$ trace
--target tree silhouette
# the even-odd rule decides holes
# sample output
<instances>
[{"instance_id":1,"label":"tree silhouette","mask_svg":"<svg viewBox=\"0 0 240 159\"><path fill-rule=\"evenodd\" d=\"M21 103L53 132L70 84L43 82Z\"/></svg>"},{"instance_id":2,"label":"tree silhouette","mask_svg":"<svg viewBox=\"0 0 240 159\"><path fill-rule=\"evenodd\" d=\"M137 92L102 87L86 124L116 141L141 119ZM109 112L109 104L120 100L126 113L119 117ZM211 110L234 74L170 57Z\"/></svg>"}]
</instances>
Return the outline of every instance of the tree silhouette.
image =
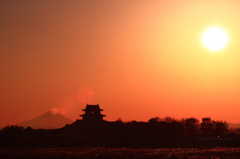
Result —
<instances>
[{"instance_id":1,"label":"tree silhouette","mask_svg":"<svg viewBox=\"0 0 240 159\"><path fill-rule=\"evenodd\" d=\"M17 138L23 135L23 132L24 128L19 126L13 126L15 125L9 126L9 125L5 127L2 129L2 134L5 136L13 138Z\"/></svg>"},{"instance_id":2,"label":"tree silhouette","mask_svg":"<svg viewBox=\"0 0 240 159\"><path fill-rule=\"evenodd\" d=\"M156 123L161 121L161 118L157 117L155 117L150 119L149 118L148 123Z\"/></svg>"},{"instance_id":3,"label":"tree silhouette","mask_svg":"<svg viewBox=\"0 0 240 159\"><path fill-rule=\"evenodd\" d=\"M199 120L195 118L186 118L188 119L184 119L184 121L185 135L186 135L190 137L191 137L195 136L199 134Z\"/></svg>"},{"instance_id":4,"label":"tree silhouette","mask_svg":"<svg viewBox=\"0 0 240 159\"><path fill-rule=\"evenodd\" d=\"M202 122L200 128L201 132L204 137L209 137L213 136L214 132L214 125L212 121L211 122L211 118L202 118Z\"/></svg>"},{"instance_id":5,"label":"tree silhouette","mask_svg":"<svg viewBox=\"0 0 240 159\"><path fill-rule=\"evenodd\" d=\"M177 120L171 117L168 116L164 118L164 121L169 123L176 122L177 122Z\"/></svg>"},{"instance_id":6,"label":"tree silhouette","mask_svg":"<svg viewBox=\"0 0 240 159\"><path fill-rule=\"evenodd\" d=\"M115 121L118 123L123 123L122 119L120 118L119 118Z\"/></svg>"},{"instance_id":7,"label":"tree silhouette","mask_svg":"<svg viewBox=\"0 0 240 159\"><path fill-rule=\"evenodd\" d=\"M222 122L224 121L213 121L214 127L214 133L216 136L220 136L220 137L227 134L228 132L228 127L229 125L225 122L227 121Z\"/></svg>"}]
</instances>

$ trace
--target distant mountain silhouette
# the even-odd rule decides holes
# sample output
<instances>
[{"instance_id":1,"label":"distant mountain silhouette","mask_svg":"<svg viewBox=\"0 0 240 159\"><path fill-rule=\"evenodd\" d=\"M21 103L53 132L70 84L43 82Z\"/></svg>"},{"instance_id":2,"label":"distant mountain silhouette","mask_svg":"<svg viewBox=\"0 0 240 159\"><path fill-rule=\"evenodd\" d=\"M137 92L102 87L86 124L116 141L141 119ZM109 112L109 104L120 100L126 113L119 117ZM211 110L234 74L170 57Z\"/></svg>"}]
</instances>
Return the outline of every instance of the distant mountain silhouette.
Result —
<instances>
[{"instance_id":1,"label":"distant mountain silhouette","mask_svg":"<svg viewBox=\"0 0 240 159\"><path fill-rule=\"evenodd\" d=\"M34 129L52 129L61 128L65 126L66 124L70 124L74 122L73 121L69 119L58 113L59 114L54 115L50 112L52 111L48 111L48 112L35 118L31 120L27 120L17 125L19 126L23 126L25 128L29 126Z\"/></svg>"}]
</instances>

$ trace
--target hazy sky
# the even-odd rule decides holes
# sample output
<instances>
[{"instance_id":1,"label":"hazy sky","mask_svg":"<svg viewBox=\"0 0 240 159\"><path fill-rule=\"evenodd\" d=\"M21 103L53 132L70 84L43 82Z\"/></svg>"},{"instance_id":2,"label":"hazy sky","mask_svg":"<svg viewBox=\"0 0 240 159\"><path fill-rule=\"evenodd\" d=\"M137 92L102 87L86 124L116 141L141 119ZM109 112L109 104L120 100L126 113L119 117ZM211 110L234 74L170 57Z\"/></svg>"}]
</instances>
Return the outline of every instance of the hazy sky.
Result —
<instances>
[{"instance_id":1,"label":"hazy sky","mask_svg":"<svg viewBox=\"0 0 240 159\"><path fill-rule=\"evenodd\" d=\"M80 119L80 115L87 104L99 104L106 116L105 120L115 120L120 117L125 121L133 120L144 121L156 116L163 117L170 116L179 119L187 117L210 117L215 120L225 120L229 122L240 122L240 44L240 1L222 0L173 0L169 1L149 0L53 0L10 0L0 2L0 126L17 124L25 120L31 119L54 108L58 108L60 113L73 120ZM205 30L213 26L218 26L226 31L229 41L225 48L219 51L213 52L204 47L201 38Z\"/></svg>"}]
</instances>

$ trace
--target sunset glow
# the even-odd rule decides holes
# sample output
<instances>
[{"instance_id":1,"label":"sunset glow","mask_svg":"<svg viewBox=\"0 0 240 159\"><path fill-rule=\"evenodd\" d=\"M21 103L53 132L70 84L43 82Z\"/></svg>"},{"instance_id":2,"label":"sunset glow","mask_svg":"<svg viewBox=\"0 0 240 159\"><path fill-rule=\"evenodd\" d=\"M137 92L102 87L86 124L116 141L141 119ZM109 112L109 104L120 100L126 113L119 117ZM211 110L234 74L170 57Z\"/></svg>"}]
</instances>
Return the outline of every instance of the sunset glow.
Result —
<instances>
[{"instance_id":1,"label":"sunset glow","mask_svg":"<svg viewBox=\"0 0 240 159\"><path fill-rule=\"evenodd\" d=\"M147 121L153 117L164 117L169 116L178 119L190 117L195 117L200 120L204 117L210 117L214 120L222 120L233 123L240 123L240 81L240 20L240 1L234 0L213 0L209 1L175 0L137 0L125 1L103 0L99 1L93 0L74 1L70 0L32 1L6 0L0 2L0 91L0 127L19 123L36 117L53 109L57 112L74 121L78 119L87 104L99 104L105 115L105 120L114 121L120 118L124 121Z\"/></svg>"}]
</instances>

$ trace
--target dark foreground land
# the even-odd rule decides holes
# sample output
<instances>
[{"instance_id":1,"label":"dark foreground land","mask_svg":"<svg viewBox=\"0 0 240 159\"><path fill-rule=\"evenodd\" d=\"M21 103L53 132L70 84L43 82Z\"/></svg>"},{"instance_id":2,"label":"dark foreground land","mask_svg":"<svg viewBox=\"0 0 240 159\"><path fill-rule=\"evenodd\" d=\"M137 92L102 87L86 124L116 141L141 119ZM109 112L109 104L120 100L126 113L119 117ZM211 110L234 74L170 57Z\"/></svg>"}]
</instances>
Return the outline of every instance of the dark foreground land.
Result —
<instances>
[{"instance_id":1,"label":"dark foreground land","mask_svg":"<svg viewBox=\"0 0 240 159\"><path fill-rule=\"evenodd\" d=\"M202 158L206 159L211 158L216 158L220 159L225 158L237 159L240 158L240 148L213 148L209 149L187 148L172 148L152 149L140 148L136 149L128 148L116 148L94 147L96 148L90 147L79 147L77 148L37 148L15 149L9 149L11 148L4 149L0 149L0 158L9 159L17 159L21 158L28 159L40 159L44 158L63 159L63 158L74 159L78 158L85 159L93 158L102 159L109 159L107 158L116 159L135 159L133 158L139 159L143 158L148 159L170 158L174 159L183 158L181 159L190 158Z\"/></svg>"},{"instance_id":2,"label":"dark foreground land","mask_svg":"<svg viewBox=\"0 0 240 159\"><path fill-rule=\"evenodd\" d=\"M146 122L141 122L133 121L125 123L121 121L112 122L104 121L88 121L78 120L72 124L59 129L50 130L38 129L33 129L30 127L25 128L17 126L7 126L0 131L0 158L8 159L21 158L32 158L36 159L41 158L112 158L160 158L240 158L240 129L229 130L226 122L218 121L213 121L209 118L203 118L201 125L197 119L193 118L178 120L170 118L161 119L159 118L153 118Z\"/></svg>"}]
</instances>

